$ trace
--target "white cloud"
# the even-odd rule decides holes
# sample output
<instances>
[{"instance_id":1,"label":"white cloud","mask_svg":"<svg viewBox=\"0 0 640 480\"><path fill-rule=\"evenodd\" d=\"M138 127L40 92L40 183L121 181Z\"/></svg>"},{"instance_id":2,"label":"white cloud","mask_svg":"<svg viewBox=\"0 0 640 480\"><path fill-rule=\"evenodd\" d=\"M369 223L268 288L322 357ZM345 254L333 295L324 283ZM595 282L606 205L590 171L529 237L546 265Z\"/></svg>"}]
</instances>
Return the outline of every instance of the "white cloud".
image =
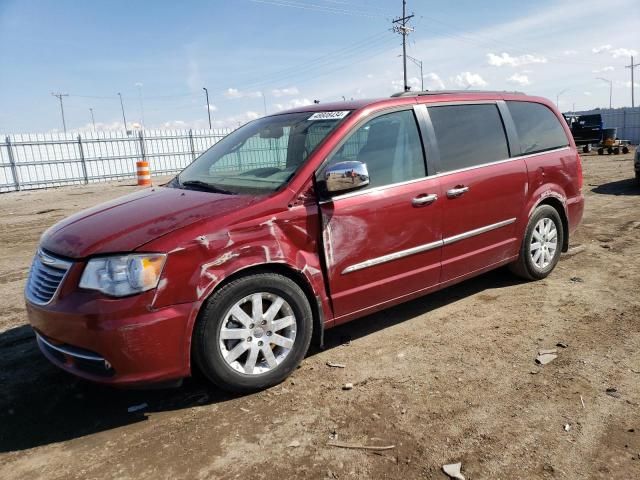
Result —
<instances>
[{"instance_id":1,"label":"white cloud","mask_svg":"<svg viewBox=\"0 0 640 480\"><path fill-rule=\"evenodd\" d=\"M606 66L605 68L592 70L592 73L601 73L605 72L614 71L615 69L615 67L611 66Z\"/></svg>"},{"instance_id":2,"label":"white cloud","mask_svg":"<svg viewBox=\"0 0 640 480\"><path fill-rule=\"evenodd\" d=\"M587 96L591 96L593 94L589 91L585 91L584 90L583 95Z\"/></svg>"},{"instance_id":3,"label":"white cloud","mask_svg":"<svg viewBox=\"0 0 640 480\"><path fill-rule=\"evenodd\" d=\"M516 73L511 76L512 77L507 78L507 82L518 85L523 86L529 85L531 83L527 75L525 75Z\"/></svg>"},{"instance_id":4,"label":"white cloud","mask_svg":"<svg viewBox=\"0 0 640 480\"><path fill-rule=\"evenodd\" d=\"M286 110L290 109L303 107L305 106L312 105L313 101L307 98L297 98L293 99L286 103L277 103L272 106L278 111Z\"/></svg>"},{"instance_id":5,"label":"white cloud","mask_svg":"<svg viewBox=\"0 0 640 480\"><path fill-rule=\"evenodd\" d=\"M419 78L415 77L411 77L407 79L408 86L409 85L410 86L412 90L420 90L421 86L421 82Z\"/></svg>"},{"instance_id":6,"label":"white cloud","mask_svg":"<svg viewBox=\"0 0 640 480\"><path fill-rule=\"evenodd\" d=\"M539 64L548 62L547 58L541 56L526 54L514 57L505 52L499 55L492 53L487 53L488 60L488 64L497 67L508 66L515 67L532 64Z\"/></svg>"},{"instance_id":7,"label":"white cloud","mask_svg":"<svg viewBox=\"0 0 640 480\"><path fill-rule=\"evenodd\" d=\"M297 87L293 87L278 89L272 89L271 94L275 97L292 96L297 95L300 93Z\"/></svg>"},{"instance_id":8,"label":"white cloud","mask_svg":"<svg viewBox=\"0 0 640 480\"><path fill-rule=\"evenodd\" d=\"M592 53L597 54L603 53L611 50L612 48L613 47L609 44L605 44L597 47L592 48Z\"/></svg>"},{"instance_id":9,"label":"white cloud","mask_svg":"<svg viewBox=\"0 0 640 480\"><path fill-rule=\"evenodd\" d=\"M217 106L213 104L209 104L209 107L210 111L216 111L218 110ZM207 110L207 105L204 105L204 109Z\"/></svg>"},{"instance_id":10,"label":"white cloud","mask_svg":"<svg viewBox=\"0 0 640 480\"><path fill-rule=\"evenodd\" d=\"M258 98L262 97L262 93L258 91L248 92L250 91L241 91L235 88L228 88L224 95L228 98L232 99L247 98Z\"/></svg>"},{"instance_id":11,"label":"white cloud","mask_svg":"<svg viewBox=\"0 0 640 480\"><path fill-rule=\"evenodd\" d=\"M425 80L425 88L429 90L442 90L446 88L444 83L439 75L433 72L429 72L423 76Z\"/></svg>"},{"instance_id":12,"label":"white cloud","mask_svg":"<svg viewBox=\"0 0 640 480\"><path fill-rule=\"evenodd\" d=\"M629 80L627 81L617 81L615 82L616 86L622 86L628 88L632 87L631 86L631 81ZM635 88L640 87L640 83L634 81L634 86L637 87Z\"/></svg>"},{"instance_id":13,"label":"white cloud","mask_svg":"<svg viewBox=\"0 0 640 480\"><path fill-rule=\"evenodd\" d=\"M373 79L374 77L374 75L370 73L365 76L369 79Z\"/></svg>"},{"instance_id":14,"label":"white cloud","mask_svg":"<svg viewBox=\"0 0 640 480\"><path fill-rule=\"evenodd\" d=\"M463 88L476 87L483 87L488 84L479 74L468 72L463 72L455 76L453 80L456 85Z\"/></svg>"},{"instance_id":15,"label":"white cloud","mask_svg":"<svg viewBox=\"0 0 640 480\"><path fill-rule=\"evenodd\" d=\"M290 107L288 108L297 108L305 106L311 105L314 103L310 99L304 98L300 99L294 99L289 102Z\"/></svg>"},{"instance_id":16,"label":"white cloud","mask_svg":"<svg viewBox=\"0 0 640 480\"><path fill-rule=\"evenodd\" d=\"M635 56L639 54L636 50L624 48L618 48L611 51L611 53L613 58L626 57Z\"/></svg>"},{"instance_id":17,"label":"white cloud","mask_svg":"<svg viewBox=\"0 0 640 480\"><path fill-rule=\"evenodd\" d=\"M571 56L576 55L579 53L575 50L569 49L571 50L567 50L563 51L563 55L567 56Z\"/></svg>"}]
</instances>

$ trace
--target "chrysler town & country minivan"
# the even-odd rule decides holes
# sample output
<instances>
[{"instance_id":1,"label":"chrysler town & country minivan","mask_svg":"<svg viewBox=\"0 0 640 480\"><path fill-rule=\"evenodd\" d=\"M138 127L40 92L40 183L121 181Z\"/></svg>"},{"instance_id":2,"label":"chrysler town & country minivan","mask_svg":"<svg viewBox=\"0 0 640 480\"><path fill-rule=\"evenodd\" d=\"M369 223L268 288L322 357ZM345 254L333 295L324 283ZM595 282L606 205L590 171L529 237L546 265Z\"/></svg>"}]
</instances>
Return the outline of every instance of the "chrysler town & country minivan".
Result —
<instances>
[{"instance_id":1,"label":"chrysler town & country minivan","mask_svg":"<svg viewBox=\"0 0 640 480\"><path fill-rule=\"evenodd\" d=\"M144 189L71 216L44 232L32 265L25 292L28 314L40 348L47 358L62 369L89 380L120 386L176 381L190 375L196 367L221 388L242 392L265 388L284 380L303 359L313 337L322 342L324 330L456 283L504 265L528 280L543 279L553 270L583 214L581 161L564 118L548 100L517 93L442 91L399 94L387 99L314 105L267 116L244 125L211 147L165 186Z\"/></svg>"}]
</instances>

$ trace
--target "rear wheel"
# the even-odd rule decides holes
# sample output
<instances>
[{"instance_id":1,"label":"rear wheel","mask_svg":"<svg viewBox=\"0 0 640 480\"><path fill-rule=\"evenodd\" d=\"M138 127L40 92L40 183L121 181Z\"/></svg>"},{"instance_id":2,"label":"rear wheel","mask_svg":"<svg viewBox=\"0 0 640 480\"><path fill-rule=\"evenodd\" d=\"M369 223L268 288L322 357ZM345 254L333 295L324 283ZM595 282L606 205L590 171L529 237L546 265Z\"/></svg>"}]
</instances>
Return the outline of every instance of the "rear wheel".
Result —
<instances>
[{"instance_id":1,"label":"rear wheel","mask_svg":"<svg viewBox=\"0 0 640 480\"><path fill-rule=\"evenodd\" d=\"M604 154L604 150L602 147L600 149L599 147L597 151L598 155L602 155Z\"/></svg>"},{"instance_id":2,"label":"rear wheel","mask_svg":"<svg viewBox=\"0 0 640 480\"><path fill-rule=\"evenodd\" d=\"M536 208L527 225L518 260L509 266L516 275L529 280L542 279L549 275L556 265L560 256L564 238L563 224L556 209L548 205L543 205Z\"/></svg>"},{"instance_id":3,"label":"rear wheel","mask_svg":"<svg viewBox=\"0 0 640 480\"><path fill-rule=\"evenodd\" d=\"M583 146L583 153L586 153L584 154L591 152L592 148L593 147L589 144Z\"/></svg>"},{"instance_id":4,"label":"rear wheel","mask_svg":"<svg viewBox=\"0 0 640 480\"><path fill-rule=\"evenodd\" d=\"M230 283L212 295L200 315L194 334L194 352L197 364L208 379L223 389L236 392L251 392L269 387L281 382L297 367L306 354L311 338L313 322L311 309L304 293L297 284L290 279L281 275L265 273L244 277Z\"/></svg>"},{"instance_id":5,"label":"rear wheel","mask_svg":"<svg viewBox=\"0 0 640 480\"><path fill-rule=\"evenodd\" d=\"M629 152L629 148L627 146L623 146L622 149L622 153L624 154L628 154Z\"/></svg>"}]
</instances>

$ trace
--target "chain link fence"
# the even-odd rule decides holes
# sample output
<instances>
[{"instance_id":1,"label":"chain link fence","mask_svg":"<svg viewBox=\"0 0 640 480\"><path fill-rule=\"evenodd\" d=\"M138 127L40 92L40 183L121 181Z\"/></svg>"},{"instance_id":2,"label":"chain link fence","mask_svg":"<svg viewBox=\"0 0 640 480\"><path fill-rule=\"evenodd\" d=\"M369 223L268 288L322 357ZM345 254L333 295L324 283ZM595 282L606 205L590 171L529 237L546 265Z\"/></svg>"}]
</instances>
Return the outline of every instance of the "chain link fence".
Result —
<instances>
[{"instance_id":1,"label":"chain link fence","mask_svg":"<svg viewBox=\"0 0 640 480\"><path fill-rule=\"evenodd\" d=\"M0 138L0 192L4 192L97 182L136 177L136 161L145 160L149 162L152 176L179 172L207 149L228 134L232 129L214 130L150 130L130 132L86 132L82 134L16 134Z\"/></svg>"}]
</instances>

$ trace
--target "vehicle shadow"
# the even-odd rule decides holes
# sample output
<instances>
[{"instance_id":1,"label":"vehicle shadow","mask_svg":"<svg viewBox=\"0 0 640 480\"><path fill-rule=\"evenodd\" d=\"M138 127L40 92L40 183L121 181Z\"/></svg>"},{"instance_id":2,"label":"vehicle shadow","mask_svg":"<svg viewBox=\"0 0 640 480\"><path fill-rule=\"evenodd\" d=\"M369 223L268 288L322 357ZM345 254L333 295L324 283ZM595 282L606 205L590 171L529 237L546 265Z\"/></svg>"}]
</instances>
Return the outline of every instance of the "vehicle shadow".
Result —
<instances>
[{"instance_id":1,"label":"vehicle shadow","mask_svg":"<svg viewBox=\"0 0 640 480\"><path fill-rule=\"evenodd\" d=\"M640 187L634 178L628 178L630 179L621 180L602 184L592 189L591 192L598 194L613 195L617 196L622 195L626 196L629 195L640 195Z\"/></svg>"},{"instance_id":2,"label":"vehicle shadow","mask_svg":"<svg viewBox=\"0 0 640 480\"><path fill-rule=\"evenodd\" d=\"M33 332L28 324L0 333L0 453L18 451L68 440L124 426L146 421L148 413L179 410L196 406L234 401L240 397L219 390L209 384L197 373L179 388L159 390L128 390L105 387L80 380L54 367L39 352ZM521 282L502 268L438 292L328 330L325 334L325 350L333 349L346 341L360 338L480 292L488 288L505 288ZM323 350L314 345L307 356L314 356ZM130 407L141 406L140 410L129 412Z\"/></svg>"}]
</instances>

